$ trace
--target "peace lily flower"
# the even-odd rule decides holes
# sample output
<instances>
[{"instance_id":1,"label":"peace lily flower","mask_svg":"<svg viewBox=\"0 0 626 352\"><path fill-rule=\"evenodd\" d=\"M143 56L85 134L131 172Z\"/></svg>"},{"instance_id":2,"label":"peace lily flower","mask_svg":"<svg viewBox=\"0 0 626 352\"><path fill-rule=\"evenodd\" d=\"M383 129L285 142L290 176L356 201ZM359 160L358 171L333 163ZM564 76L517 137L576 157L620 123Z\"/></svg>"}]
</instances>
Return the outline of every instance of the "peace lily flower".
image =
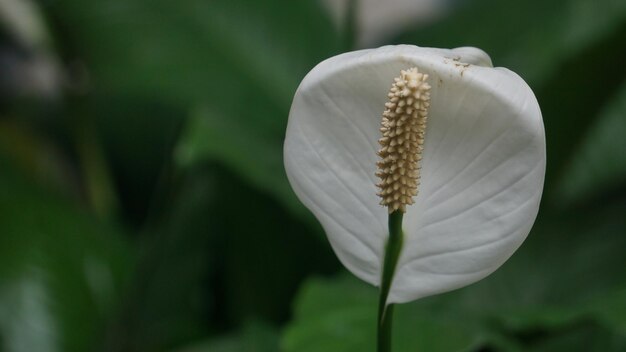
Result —
<instances>
[{"instance_id":1,"label":"peace lily flower","mask_svg":"<svg viewBox=\"0 0 626 352\"><path fill-rule=\"evenodd\" d=\"M528 235L537 214L543 186L546 159L544 129L539 106L531 90L519 76L505 68L494 68L488 55L476 48L439 49L402 45L350 52L330 58L316 66L304 79L295 94L289 118L284 149L284 163L289 180L298 197L313 213L322 225L335 252L343 264L356 276L373 285L380 286L390 232L387 225L389 214L403 214L401 243L386 303L401 303L462 287L482 279L494 271L508 259Z\"/></svg>"}]
</instances>

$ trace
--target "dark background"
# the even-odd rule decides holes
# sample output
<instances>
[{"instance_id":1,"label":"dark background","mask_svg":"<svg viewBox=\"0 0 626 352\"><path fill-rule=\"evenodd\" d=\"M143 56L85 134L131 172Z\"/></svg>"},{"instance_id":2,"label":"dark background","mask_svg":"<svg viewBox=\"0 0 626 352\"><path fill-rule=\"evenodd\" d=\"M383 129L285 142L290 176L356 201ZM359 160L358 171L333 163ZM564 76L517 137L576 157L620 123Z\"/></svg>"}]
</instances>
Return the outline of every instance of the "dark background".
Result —
<instances>
[{"instance_id":1,"label":"dark background","mask_svg":"<svg viewBox=\"0 0 626 352\"><path fill-rule=\"evenodd\" d=\"M0 4L0 330L0 351L31 352L81 351L272 352L374 351L376 290L350 276L338 263L318 223L292 194L282 166L282 143L292 95L307 71L324 58L355 48L363 26L356 7L338 24L320 2L304 0L106 0L6 0ZM542 109L547 134L548 168L542 206L535 227L522 247L497 273L470 287L397 307L394 330L396 351L626 351L626 1L616 0L541 0L446 1L442 13L399 29L379 45L401 43L440 47L478 46L490 54L495 66L505 66L519 73L535 91Z\"/></svg>"}]
</instances>

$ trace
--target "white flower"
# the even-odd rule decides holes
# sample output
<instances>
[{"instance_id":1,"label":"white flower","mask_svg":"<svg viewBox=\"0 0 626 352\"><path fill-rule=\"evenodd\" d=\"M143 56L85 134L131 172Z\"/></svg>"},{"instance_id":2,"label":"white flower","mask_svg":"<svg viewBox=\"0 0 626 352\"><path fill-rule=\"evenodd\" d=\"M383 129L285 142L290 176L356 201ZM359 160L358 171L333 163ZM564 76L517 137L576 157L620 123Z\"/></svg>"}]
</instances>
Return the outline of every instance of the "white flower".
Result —
<instances>
[{"instance_id":1,"label":"white flower","mask_svg":"<svg viewBox=\"0 0 626 352\"><path fill-rule=\"evenodd\" d=\"M401 71L414 67L429 76L430 102L421 167L421 182L414 205L407 206L403 221L404 241L387 303L401 303L462 287L486 277L507 260L528 235L537 214L545 175L545 138L540 109L532 91L520 77L506 68L493 68L488 55L476 48L438 49L401 45L346 53L321 62L304 78L295 95L289 118L284 149L284 158L287 175L296 194L320 221L337 256L353 274L374 285L379 285L387 235L387 209L379 205L377 167L381 120L390 87Z\"/></svg>"}]
</instances>

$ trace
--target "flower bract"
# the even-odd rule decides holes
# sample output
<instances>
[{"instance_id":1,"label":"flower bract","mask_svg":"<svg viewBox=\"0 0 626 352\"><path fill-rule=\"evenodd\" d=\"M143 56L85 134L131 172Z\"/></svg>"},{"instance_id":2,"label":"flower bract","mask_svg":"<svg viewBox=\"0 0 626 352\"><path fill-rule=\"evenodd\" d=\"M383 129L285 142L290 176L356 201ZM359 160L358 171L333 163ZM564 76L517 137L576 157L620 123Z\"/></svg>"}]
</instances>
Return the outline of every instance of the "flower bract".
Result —
<instances>
[{"instance_id":1,"label":"flower bract","mask_svg":"<svg viewBox=\"0 0 626 352\"><path fill-rule=\"evenodd\" d=\"M290 113L284 148L284 159L287 176L297 196L313 213L322 225L338 258L356 276L374 285L380 284L385 245L388 235L387 222L388 210L379 204L377 169L381 121L390 88L401 71L415 67L428 77L430 104L420 161L420 180L414 204L407 206L403 224L404 242L389 295L388 303L401 303L465 286L489 275L508 259L528 235L537 214L543 187L546 161L544 128L537 100L528 85L515 73L505 68L493 67L488 55L476 48L439 49L402 45L350 52L327 59L318 65L304 78L295 95Z\"/></svg>"}]
</instances>

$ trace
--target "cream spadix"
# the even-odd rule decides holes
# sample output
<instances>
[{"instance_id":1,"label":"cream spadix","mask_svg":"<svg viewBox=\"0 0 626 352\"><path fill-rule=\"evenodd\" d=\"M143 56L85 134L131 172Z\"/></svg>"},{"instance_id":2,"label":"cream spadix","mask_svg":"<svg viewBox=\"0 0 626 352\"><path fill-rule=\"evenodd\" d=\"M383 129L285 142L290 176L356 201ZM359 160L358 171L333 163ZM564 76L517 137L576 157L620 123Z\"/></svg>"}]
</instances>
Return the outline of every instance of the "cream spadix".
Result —
<instances>
[{"instance_id":1,"label":"cream spadix","mask_svg":"<svg viewBox=\"0 0 626 352\"><path fill-rule=\"evenodd\" d=\"M408 151L422 169L407 167L404 172L419 170L419 194L406 204L403 224L404 242L388 298L388 303L400 303L461 287L481 279L493 272L519 247L529 232L538 211L545 171L545 138L540 110L532 91L519 76L505 68L493 68L489 57L477 48L437 49L402 45L352 52L330 58L316 66L304 79L295 94L289 118L284 149L285 168L292 187L299 198L314 214L322 225L335 252L343 264L358 277L374 285L380 284L384 247L388 236L387 221L388 209L379 204L384 187L376 187L384 181L377 164L390 169L392 164L384 161L391 154L379 155L385 128L382 114L387 110L389 88L401 72L414 68L429 81L423 91L429 95L428 122L415 120L423 127L419 148Z\"/></svg>"},{"instance_id":2,"label":"cream spadix","mask_svg":"<svg viewBox=\"0 0 626 352\"><path fill-rule=\"evenodd\" d=\"M380 204L388 207L389 213L396 211L406 212L406 206L414 203L413 197L417 195L419 178L419 165L422 155L428 108L430 104L430 86L425 80L429 77L419 72L417 68L401 71L400 77L396 77L388 95L388 101L385 105L381 126L382 138L378 140L382 148L377 152L381 159L377 164L378 168L376 175L382 181L377 185L381 191L377 194L382 198Z\"/></svg>"}]
</instances>

